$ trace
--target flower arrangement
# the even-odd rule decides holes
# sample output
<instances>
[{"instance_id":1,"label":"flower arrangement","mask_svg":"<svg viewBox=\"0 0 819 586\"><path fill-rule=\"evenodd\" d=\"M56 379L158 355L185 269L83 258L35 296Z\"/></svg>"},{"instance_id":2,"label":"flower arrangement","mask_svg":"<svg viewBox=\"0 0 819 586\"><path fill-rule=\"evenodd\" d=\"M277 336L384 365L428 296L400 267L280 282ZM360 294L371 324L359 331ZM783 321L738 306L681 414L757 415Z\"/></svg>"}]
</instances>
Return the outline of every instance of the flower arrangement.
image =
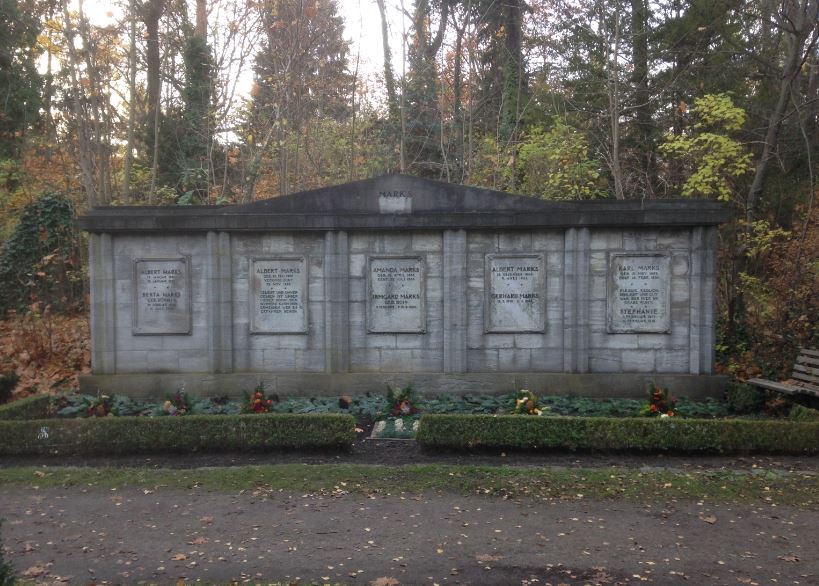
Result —
<instances>
[{"instance_id":1,"label":"flower arrangement","mask_svg":"<svg viewBox=\"0 0 819 586\"><path fill-rule=\"evenodd\" d=\"M641 414L647 417L659 417L664 418L676 416L676 399L670 395L669 390L658 386L652 382L649 387L649 403L643 407Z\"/></svg>"},{"instance_id":2,"label":"flower arrangement","mask_svg":"<svg viewBox=\"0 0 819 586\"><path fill-rule=\"evenodd\" d=\"M268 396L265 392L263 383L260 383L254 390L252 395L245 393L245 400L242 409L242 413L269 413L273 402L273 398Z\"/></svg>"},{"instance_id":3,"label":"flower arrangement","mask_svg":"<svg viewBox=\"0 0 819 586\"><path fill-rule=\"evenodd\" d=\"M185 415L191 411L191 403L184 389L179 389L163 403L162 410L164 414L175 416Z\"/></svg>"},{"instance_id":4,"label":"flower arrangement","mask_svg":"<svg viewBox=\"0 0 819 586\"><path fill-rule=\"evenodd\" d=\"M538 402L538 397L531 391L523 389L518 391L514 398L514 403L511 411L515 414L530 415L542 415L545 409L540 406Z\"/></svg>"},{"instance_id":5,"label":"flower arrangement","mask_svg":"<svg viewBox=\"0 0 819 586\"><path fill-rule=\"evenodd\" d=\"M97 397L91 398L85 408L85 417L105 417L111 415L111 410L112 406L110 397L107 395L98 395Z\"/></svg>"},{"instance_id":6,"label":"flower arrangement","mask_svg":"<svg viewBox=\"0 0 819 586\"><path fill-rule=\"evenodd\" d=\"M387 390L388 415L392 417L403 417L415 415L420 413L417 399L411 385L404 388L396 387L395 388L388 385Z\"/></svg>"}]
</instances>

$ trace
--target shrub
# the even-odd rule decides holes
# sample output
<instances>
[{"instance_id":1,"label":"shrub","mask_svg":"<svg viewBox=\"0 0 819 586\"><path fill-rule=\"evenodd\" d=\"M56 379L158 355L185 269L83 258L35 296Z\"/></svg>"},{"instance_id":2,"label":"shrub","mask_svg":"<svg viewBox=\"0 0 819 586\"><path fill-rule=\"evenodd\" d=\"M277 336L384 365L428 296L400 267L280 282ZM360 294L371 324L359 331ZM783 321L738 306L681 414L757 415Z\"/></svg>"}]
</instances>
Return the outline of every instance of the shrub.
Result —
<instances>
[{"instance_id":1,"label":"shrub","mask_svg":"<svg viewBox=\"0 0 819 586\"><path fill-rule=\"evenodd\" d=\"M49 408L51 397L46 394L40 394L11 402L4 405L0 406L0 420L20 420L41 418L48 415Z\"/></svg>"},{"instance_id":2,"label":"shrub","mask_svg":"<svg viewBox=\"0 0 819 586\"><path fill-rule=\"evenodd\" d=\"M202 450L252 450L329 447L338 448L351 446L355 436L353 416L338 414L306 415L286 414L265 414L256 416L234 415L190 415L183 417L116 417L14 421L0 421L0 436L10 440L0 443L0 455L43 454L135 454L153 452L188 452Z\"/></svg>"},{"instance_id":3,"label":"shrub","mask_svg":"<svg viewBox=\"0 0 819 586\"><path fill-rule=\"evenodd\" d=\"M0 405L8 402L11 398L12 393L19 381L19 376L12 372L7 372L0 375Z\"/></svg>"},{"instance_id":4,"label":"shrub","mask_svg":"<svg viewBox=\"0 0 819 586\"><path fill-rule=\"evenodd\" d=\"M819 453L819 422L801 422L746 420L717 420L666 418L631 418L533 417L477 415L423 415L416 438L424 448L444 448L469 449L479 447L537 449L667 451L720 453L728 452Z\"/></svg>"},{"instance_id":5,"label":"shrub","mask_svg":"<svg viewBox=\"0 0 819 586\"><path fill-rule=\"evenodd\" d=\"M734 413L741 414L746 414L755 413L761 411L764 407L766 399L766 393L761 390L744 383L736 382L731 382L727 385L726 394L726 400Z\"/></svg>"},{"instance_id":6,"label":"shrub","mask_svg":"<svg viewBox=\"0 0 819 586\"><path fill-rule=\"evenodd\" d=\"M789 415L789 419L793 421L800 421L804 422L819 421L819 410L797 404L791 408Z\"/></svg>"},{"instance_id":7,"label":"shrub","mask_svg":"<svg viewBox=\"0 0 819 586\"><path fill-rule=\"evenodd\" d=\"M16 582L13 566L5 560L2 543L2 519L0 519L0 586L13 586Z\"/></svg>"}]
</instances>

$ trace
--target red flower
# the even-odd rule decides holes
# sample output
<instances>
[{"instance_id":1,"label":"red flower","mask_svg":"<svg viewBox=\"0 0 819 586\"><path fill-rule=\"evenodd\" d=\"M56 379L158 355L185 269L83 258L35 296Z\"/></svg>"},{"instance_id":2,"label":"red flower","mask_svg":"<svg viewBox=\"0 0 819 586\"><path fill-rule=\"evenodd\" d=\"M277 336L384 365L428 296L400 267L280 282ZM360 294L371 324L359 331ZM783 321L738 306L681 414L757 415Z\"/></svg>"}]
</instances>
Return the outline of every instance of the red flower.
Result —
<instances>
[{"instance_id":1,"label":"red flower","mask_svg":"<svg viewBox=\"0 0 819 586\"><path fill-rule=\"evenodd\" d=\"M650 411L653 413L657 412L658 410L657 406L654 404L653 403L650 407Z\"/></svg>"}]
</instances>

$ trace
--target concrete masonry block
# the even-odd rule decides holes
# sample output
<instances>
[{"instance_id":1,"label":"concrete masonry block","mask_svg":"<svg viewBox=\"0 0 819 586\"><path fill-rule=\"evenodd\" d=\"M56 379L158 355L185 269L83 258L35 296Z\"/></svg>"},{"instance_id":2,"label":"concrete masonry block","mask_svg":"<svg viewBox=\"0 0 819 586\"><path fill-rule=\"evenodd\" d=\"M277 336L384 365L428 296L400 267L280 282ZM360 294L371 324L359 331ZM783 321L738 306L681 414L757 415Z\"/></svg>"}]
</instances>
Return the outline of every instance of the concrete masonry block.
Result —
<instances>
[{"instance_id":1,"label":"concrete masonry block","mask_svg":"<svg viewBox=\"0 0 819 586\"><path fill-rule=\"evenodd\" d=\"M498 235L498 249L502 252L528 252L532 250L532 234L529 232L500 232Z\"/></svg>"},{"instance_id":2,"label":"concrete masonry block","mask_svg":"<svg viewBox=\"0 0 819 586\"><path fill-rule=\"evenodd\" d=\"M207 352L184 350L178 353L179 368L181 372L206 372L210 370L210 367Z\"/></svg>"},{"instance_id":3,"label":"concrete masonry block","mask_svg":"<svg viewBox=\"0 0 819 586\"><path fill-rule=\"evenodd\" d=\"M356 232L354 233L350 233L348 237L348 244L350 252L370 252L375 250L374 236L369 233L360 233Z\"/></svg>"},{"instance_id":4,"label":"concrete masonry block","mask_svg":"<svg viewBox=\"0 0 819 586\"><path fill-rule=\"evenodd\" d=\"M442 234L438 232L416 232L412 234L411 250L416 251L423 252L430 251L440 251L443 249Z\"/></svg>"},{"instance_id":5,"label":"concrete masonry block","mask_svg":"<svg viewBox=\"0 0 819 586\"><path fill-rule=\"evenodd\" d=\"M349 298L351 302L366 302L367 292L366 281L363 279L350 279L349 284Z\"/></svg>"},{"instance_id":6,"label":"concrete masonry block","mask_svg":"<svg viewBox=\"0 0 819 586\"><path fill-rule=\"evenodd\" d=\"M374 349L397 349L397 334L375 334L371 333L367 335L365 340L367 348Z\"/></svg>"},{"instance_id":7,"label":"concrete masonry block","mask_svg":"<svg viewBox=\"0 0 819 586\"><path fill-rule=\"evenodd\" d=\"M658 372L679 373L688 373L689 367L689 353L686 348L685 350L658 350L656 353L655 366Z\"/></svg>"},{"instance_id":8,"label":"concrete masonry block","mask_svg":"<svg viewBox=\"0 0 819 586\"><path fill-rule=\"evenodd\" d=\"M427 336L420 334L396 334L396 349L420 349L424 347L424 338Z\"/></svg>"},{"instance_id":9,"label":"concrete masonry block","mask_svg":"<svg viewBox=\"0 0 819 586\"><path fill-rule=\"evenodd\" d=\"M563 370L563 363L564 353L562 348L541 348L541 349L531 349L531 370L541 372L559 372Z\"/></svg>"},{"instance_id":10,"label":"concrete masonry block","mask_svg":"<svg viewBox=\"0 0 819 586\"><path fill-rule=\"evenodd\" d=\"M350 354L350 363L352 371L365 372L379 372L381 365L380 350L365 350L351 349Z\"/></svg>"},{"instance_id":11,"label":"concrete masonry block","mask_svg":"<svg viewBox=\"0 0 819 586\"><path fill-rule=\"evenodd\" d=\"M484 347L489 348L496 348L511 349L515 347L515 334L484 334Z\"/></svg>"},{"instance_id":12,"label":"concrete masonry block","mask_svg":"<svg viewBox=\"0 0 819 586\"><path fill-rule=\"evenodd\" d=\"M532 249L535 251L547 252L557 250L561 252L555 253L562 257L562 250L564 243L564 235L563 231L547 231L545 232L534 232L532 235Z\"/></svg>"},{"instance_id":13,"label":"concrete masonry block","mask_svg":"<svg viewBox=\"0 0 819 586\"><path fill-rule=\"evenodd\" d=\"M436 277L440 278L443 274L442 265L442 256L439 254L428 254L425 260L428 280Z\"/></svg>"},{"instance_id":14,"label":"concrete masonry block","mask_svg":"<svg viewBox=\"0 0 819 586\"><path fill-rule=\"evenodd\" d=\"M292 235L284 234L265 234L262 238L262 250L263 254L272 254L293 253L295 250L294 238Z\"/></svg>"},{"instance_id":15,"label":"concrete masonry block","mask_svg":"<svg viewBox=\"0 0 819 586\"><path fill-rule=\"evenodd\" d=\"M408 253L412 251L412 234L385 234L378 237L383 244L381 250L386 253Z\"/></svg>"},{"instance_id":16,"label":"concrete masonry block","mask_svg":"<svg viewBox=\"0 0 819 586\"><path fill-rule=\"evenodd\" d=\"M594 349L589 351L589 370L593 373L612 373L621 371L621 352L616 350L608 350Z\"/></svg>"},{"instance_id":17,"label":"concrete masonry block","mask_svg":"<svg viewBox=\"0 0 819 586\"><path fill-rule=\"evenodd\" d=\"M356 278L364 278L366 275L366 262L367 256L361 253L349 254L349 275L351 279Z\"/></svg>"},{"instance_id":18,"label":"concrete masonry block","mask_svg":"<svg viewBox=\"0 0 819 586\"><path fill-rule=\"evenodd\" d=\"M278 348L264 348L261 353L263 364L256 363L259 353L253 353L252 358L253 367L262 371L277 371L288 372L297 370L296 353L296 349Z\"/></svg>"},{"instance_id":19,"label":"concrete masonry block","mask_svg":"<svg viewBox=\"0 0 819 586\"><path fill-rule=\"evenodd\" d=\"M623 372L650 372L654 371L655 365L655 354L654 350L624 350L622 353L621 367Z\"/></svg>"},{"instance_id":20,"label":"concrete masonry block","mask_svg":"<svg viewBox=\"0 0 819 586\"><path fill-rule=\"evenodd\" d=\"M515 348L524 349L539 349L544 347L545 343L545 338L544 334L514 334L514 344Z\"/></svg>"},{"instance_id":21,"label":"concrete masonry block","mask_svg":"<svg viewBox=\"0 0 819 586\"><path fill-rule=\"evenodd\" d=\"M690 230L686 229L681 230L658 230L656 243L658 249L668 249L672 250L677 249L687 249L690 244Z\"/></svg>"},{"instance_id":22,"label":"concrete masonry block","mask_svg":"<svg viewBox=\"0 0 819 586\"><path fill-rule=\"evenodd\" d=\"M471 349L467 351L467 367L470 372L494 372L499 370L499 351L494 349Z\"/></svg>"},{"instance_id":23,"label":"concrete masonry block","mask_svg":"<svg viewBox=\"0 0 819 586\"><path fill-rule=\"evenodd\" d=\"M623 248L623 235L621 230L605 229L591 231L590 236L590 241L589 246L592 251L599 250L617 250Z\"/></svg>"},{"instance_id":24,"label":"concrete masonry block","mask_svg":"<svg viewBox=\"0 0 819 586\"><path fill-rule=\"evenodd\" d=\"M504 371L520 372L530 371L532 367L531 358L531 349L499 349L499 370Z\"/></svg>"},{"instance_id":25,"label":"concrete masonry block","mask_svg":"<svg viewBox=\"0 0 819 586\"><path fill-rule=\"evenodd\" d=\"M690 267L688 255L684 253L674 253L671 257L671 271L672 277L677 277L688 276Z\"/></svg>"},{"instance_id":26,"label":"concrete masonry block","mask_svg":"<svg viewBox=\"0 0 819 586\"><path fill-rule=\"evenodd\" d=\"M325 351L322 349L311 349L307 350L296 350L294 362L295 364L295 370L306 372L323 372L325 367Z\"/></svg>"},{"instance_id":27,"label":"concrete masonry block","mask_svg":"<svg viewBox=\"0 0 819 586\"><path fill-rule=\"evenodd\" d=\"M591 272L606 273L608 269L608 256L606 252L591 252L589 256L589 267Z\"/></svg>"},{"instance_id":28,"label":"concrete masonry block","mask_svg":"<svg viewBox=\"0 0 819 586\"><path fill-rule=\"evenodd\" d=\"M498 249L498 236L496 233L482 232L467 232L467 248L469 252L480 252L487 253L496 252Z\"/></svg>"},{"instance_id":29,"label":"concrete masonry block","mask_svg":"<svg viewBox=\"0 0 819 586\"><path fill-rule=\"evenodd\" d=\"M413 363L418 371L427 372L443 372L443 352L436 350L423 350L412 350L411 353Z\"/></svg>"}]
</instances>

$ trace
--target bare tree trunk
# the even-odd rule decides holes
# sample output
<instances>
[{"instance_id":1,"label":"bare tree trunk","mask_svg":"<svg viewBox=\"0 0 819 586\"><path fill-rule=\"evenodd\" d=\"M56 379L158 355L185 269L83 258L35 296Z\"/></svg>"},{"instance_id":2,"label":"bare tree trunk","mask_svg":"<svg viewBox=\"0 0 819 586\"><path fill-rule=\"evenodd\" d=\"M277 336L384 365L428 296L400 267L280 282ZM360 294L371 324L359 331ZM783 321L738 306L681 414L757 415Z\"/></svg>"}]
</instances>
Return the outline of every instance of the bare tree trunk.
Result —
<instances>
[{"instance_id":1,"label":"bare tree trunk","mask_svg":"<svg viewBox=\"0 0 819 586\"><path fill-rule=\"evenodd\" d=\"M402 72L401 81L402 87L400 101L400 124L401 126L399 152L400 166L400 171L403 175L406 171L406 82L407 34L405 20L405 12L403 0L401 0L402 24Z\"/></svg>"},{"instance_id":2,"label":"bare tree trunk","mask_svg":"<svg viewBox=\"0 0 819 586\"><path fill-rule=\"evenodd\" d=\"M65 26L64 31L66 38L66 43L69 60L69 75L71 80L72 108L74 113L77 130L79 158L83 186L86 192L89 207L99 206L99 200L91 156L92 148L86 116L80 100L81 90L78 76L79 66L79 60L74 42L76 32L73 27L68 6L68 0L61 0Z\"/></svg>"},{"instance_id":3,"label":"bare tree trunk","mask_svg":"<svg viewBox=\"0 0 819 586\"><path fill-rule=\"evenodd\" d=\"M656 183L655 152L653 141L653 125L650 104L650 93L648 83L649 70L648 55L648 35L647 28L649 7L646 0L631 0L633 73L632 80L634 87L634 103L637 144L637 152L642 176L644 195L651 197Z\"/></svg>"},{"instance_id":4,"label":"bare tree trunk","mask_svg":"<svg viewBox=\"0 0 819 586\"><path fill-rule=\"evenodd\" d=\"M129 14L129 106L129 111L122 186L122 197L125 204L131 204L130 187L130 179L132 166L135 129L135 116L137 95L136 88L136 70L137 66L136 43L136 0L131 0Z\"/></svg>"},{"instance_id":5,"label":"bare tree trunk","mask_svg":"<svg viewBox=\"0 0 819 586\"><path fill-rule=\"evenodd\" d=\"M787 8L782 17L787 47L787 53L780 80L779 93L775 107L769 119L762 154L756 168L754 178L748 193L746 204L746 221L749 230L754 220L758 200L763 190L765 178L770 161L773 157L782 123L784 119L794 80L800 73L805 55L810 55L817 41L817 19L819 8L819 0L802 0L797 3L785 2ZM809 38L810 43L806 50L805 43Z\"/></svg>"},{"instance_id":6,"label":"bare tree trunk","mask_svg":"<svg viewBox=\"0 0 819 586\"><path fill-rule=\"evenodd\" d=\"M616 199L621 200L625 198L623 182L622 168L620 158L620 113L621 113L618 64L620 40L619 11L619 5L614 12L614 28L613 49L607 60L609 95L608 96L610 113L611 147L611 160L610 165L614 182L615 194ZM601 13L601 25L606 15Z\"/></svg>"},{"instance_id":7,"label":"bare tree trunk","mask_svg":"<svg viewBox=\"0 0 819 586\"><path fill-rule=\"evenodd\" d=\"M392 124L397 124L399 115L398 111L399 107L394 76L391 59L391 52L389 42L389 36L388 25L386 15L385 0L376 0L380 14L383 51L385 86L386 84L389 117Z\"/></svg>"},{"instance_id":8,"label":"bare tree trunk","mask_svg":"<svg viewBox=\"0 0 819 586\"><path fill-rule=\"evenodd\" d=\"M146 45L145 53L147 86L146 91L147 106L148 138L153 138L152 159L152 182L149 199L152 203L156 180L158 158L157 154L160 111L161 87L161 59L159 41L159 23L165 8L164 0L146 0L142 7L142 19L146 29L145 41Z\"/></svg>"}]
</instances>

